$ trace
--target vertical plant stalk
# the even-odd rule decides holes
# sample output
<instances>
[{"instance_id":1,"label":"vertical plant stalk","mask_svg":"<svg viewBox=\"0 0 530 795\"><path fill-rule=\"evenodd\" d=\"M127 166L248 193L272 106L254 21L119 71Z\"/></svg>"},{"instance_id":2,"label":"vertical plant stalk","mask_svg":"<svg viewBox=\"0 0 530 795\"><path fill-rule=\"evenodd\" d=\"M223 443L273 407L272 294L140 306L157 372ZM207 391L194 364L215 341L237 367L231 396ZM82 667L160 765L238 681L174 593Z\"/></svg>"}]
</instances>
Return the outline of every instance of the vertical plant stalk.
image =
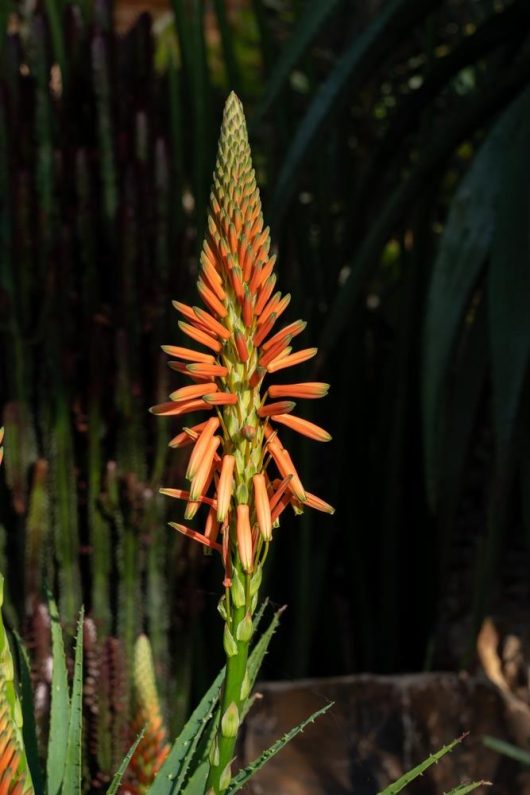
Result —
<instances>
[{"instance_id":1,"label":"vertical plant stalk","mask_svg":"<svg viewBox=\"0 0 530 795\"><path fill-rule=\"evenodd\" d=\"M232 92L225 107L208 216L208 232L203 245L198 290L205 308L173 302L183 319L178 323L184 334L207 349L208 353L173 345L162 347L173 358L169 367L191 378L194 383L171 392L170 401L151 408L155 415L176 416L198 411L210 411L210 417L172 438L170 447L191 449L186 476L190 483L189 490L165 488L163 494L186 501L185 520L206 511L203 533L181 524L170 523L176 530L222 555L225 593L218 606L224 621L224 645L227 661L217 733L210 756L210 771L206 787L208 795L224 793L230 783L232 762L237 735L250 691L247 661L262 574L272 534L284 509L290 504L298 514L307 506L332 514L333 508L305 490L290 456L279 440L277 425L283 425L319 442L331 439L325 430L291 413L295 405L292 398L320 398L328 392L328 384L313 382L262 387L267 375L311 359L318 351L313 347L292 354L291 342L307 325L298 319L272 335L275 323L287 308L291 297L275 291L275 256L270 255L270 235L264 225L241 102Z\"/></svg>"}]
</instances>

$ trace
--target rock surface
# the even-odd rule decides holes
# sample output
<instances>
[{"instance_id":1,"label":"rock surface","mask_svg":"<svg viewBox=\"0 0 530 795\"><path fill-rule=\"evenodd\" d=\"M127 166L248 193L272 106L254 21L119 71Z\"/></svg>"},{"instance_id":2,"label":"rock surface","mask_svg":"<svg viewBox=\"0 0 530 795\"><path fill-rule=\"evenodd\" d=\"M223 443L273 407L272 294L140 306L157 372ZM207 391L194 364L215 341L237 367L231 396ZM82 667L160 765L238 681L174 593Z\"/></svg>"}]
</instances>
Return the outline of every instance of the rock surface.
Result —
<instances>
[{"instance_id":1,"label":"rock surface","mask_svg":"<svg viewBox=\"0 0 530 795\"><path fill-rule=\"evenodd\" d=\"M467 731L470 735L449 755L403 791L412 795L441 795L463 782L485 779L494 783L494 788L481 787L477 792L489 792L496 795L530 795L530 783L518 764L484 747L481 737L489 735L513 742L505 702L498 688L485 678L449 673L427 673L423 674L389 676L359 675L326 680L310 680L291 683L264 683L258 688L262 696L249 715L241 749L240 762L247 764L292 727L330 701L336 702L330 711L309 727L267 764L246 791L259 795L374 795L434 751Z\"/></svg>"}]
</instances>

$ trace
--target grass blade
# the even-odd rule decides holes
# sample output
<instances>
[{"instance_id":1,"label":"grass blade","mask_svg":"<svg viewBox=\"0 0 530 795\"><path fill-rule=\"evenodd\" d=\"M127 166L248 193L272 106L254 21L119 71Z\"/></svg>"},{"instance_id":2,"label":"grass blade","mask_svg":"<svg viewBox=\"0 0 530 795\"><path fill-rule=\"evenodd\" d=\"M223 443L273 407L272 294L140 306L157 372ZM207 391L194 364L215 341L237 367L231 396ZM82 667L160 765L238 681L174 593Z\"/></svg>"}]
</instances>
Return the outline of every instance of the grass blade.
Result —
<instances>
[{"instance_id":1,"label":"grass blade","mask_svg":"<svg viewBox=\"0 0 530 795\"><path fill-rule=\"evenodd\" d=\"M227 795L232 795L242 789L252 776L258 771L289 742L319 717L324 714L333 706L334 702L330 702L322 708L311 715L305 720L282 737L265 751L253 762L248 766L239 772L233 779L231 784L227 790Z\"/></svg>"},{"instance_id":2,"label":"grass blade","mask_svg":"<svg viewBox=\"0 0 530 795\"><path fill-rule=\"evenodd\" d=\"M517 761L526 766L530 766L530 752L525 750L505 741L489 736L484 736L483 741L485 746L497 752Z\"/></svg>"}]
</instances>

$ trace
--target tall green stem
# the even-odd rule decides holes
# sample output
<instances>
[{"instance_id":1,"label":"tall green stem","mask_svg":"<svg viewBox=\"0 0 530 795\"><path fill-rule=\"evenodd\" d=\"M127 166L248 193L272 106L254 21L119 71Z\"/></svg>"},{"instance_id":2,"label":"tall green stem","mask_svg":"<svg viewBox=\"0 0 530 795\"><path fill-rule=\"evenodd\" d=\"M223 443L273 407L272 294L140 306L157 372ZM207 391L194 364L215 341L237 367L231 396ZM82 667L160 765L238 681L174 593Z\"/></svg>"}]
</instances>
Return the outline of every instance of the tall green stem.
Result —
<instances>
[{"instance_id":1,"label":"tall green stem","mask_svg":"<svg viewBox=\"0 0 530 795\"><path fill-rule=\"evenodd\" d=\"M224 643L227 656L226 674L223 689L219 724L216 738L211 753L211 766L207 786L207 795L220 795L226 791L231 779L231 766L238 732L242 718L242 714L250 689L247 673L247 664L249 645L252 634L252 627L250 597L250 577L235 571L234 582L230 591L231 602L226 621Z\"/></svg>"}]
</instances>

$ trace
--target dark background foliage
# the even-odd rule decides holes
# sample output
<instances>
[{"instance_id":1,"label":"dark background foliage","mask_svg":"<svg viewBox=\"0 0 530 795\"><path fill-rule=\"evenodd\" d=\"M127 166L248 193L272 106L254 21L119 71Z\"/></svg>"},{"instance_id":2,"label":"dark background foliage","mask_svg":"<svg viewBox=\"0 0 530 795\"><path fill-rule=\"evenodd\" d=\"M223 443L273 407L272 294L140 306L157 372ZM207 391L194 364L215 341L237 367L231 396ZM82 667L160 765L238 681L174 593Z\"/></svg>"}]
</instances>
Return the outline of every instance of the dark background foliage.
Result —
<instances>
[{"instance_id":1,"label":"dark background foliage","mask_svg":"<svg viewBox=\"0 0 530 795\"><path fill-rule=\"evenodd\" d=\"M158 487L183 481L185 461L166 447L173 427L147 414L147 407L162 400L175 382L160 353L160 345L178 340L171 299L192 300L223 101L233 87L244 101L265 211L279 255L279 283L293 295L288 318L309 320L303 342L320 346L319 360L304 373L332 383L332 392L304 415L329 428L335 440L325 448L292 439L304 481L338 509L333 517L309 513L285 522L276 538L265 587L274 603L289 605L281 639L269 659L269 677L339 674L359 670L385 672L472 664L475 634L485 613L492 610L517 627L528 613L528 547L530 539L528 369L529 323L530 12L526 1L400 0L354 4L346 0L211 2L172 0L172 18L141 16L127 32L117 35L109 2L46 0L33 9L2 6L0 104L0 398L6 430L6 461L1 477L2 568L7 574L13 617L31 638L44 581L56 588L63 617L71 624L83 599L103 638L117 634L128 651L141 628L150 635L166 695L177 693L183 714L192 688L201 689L220 661L220 623L215 613L220 577L219 564L170 532L165 521L178 510L157 495Z\"/></svg>"}]
</instances>

